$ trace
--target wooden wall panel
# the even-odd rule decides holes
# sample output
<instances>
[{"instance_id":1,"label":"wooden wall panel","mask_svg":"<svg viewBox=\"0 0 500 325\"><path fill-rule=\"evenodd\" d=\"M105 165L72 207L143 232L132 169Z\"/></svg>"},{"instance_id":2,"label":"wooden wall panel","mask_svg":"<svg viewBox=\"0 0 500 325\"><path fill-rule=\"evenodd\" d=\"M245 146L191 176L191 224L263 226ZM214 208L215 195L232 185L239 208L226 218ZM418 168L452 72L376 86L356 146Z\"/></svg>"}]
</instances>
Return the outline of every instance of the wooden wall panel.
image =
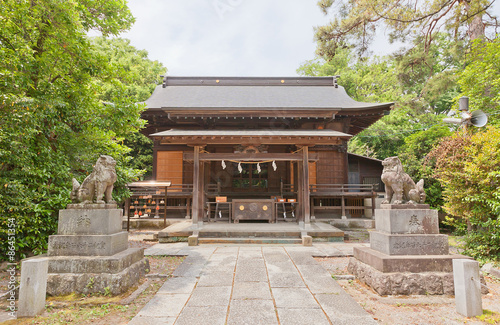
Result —
<instances>
[{"instance_id":1,"label":"wooden wall panel","mask_svg":"<svg viewBox=\"0 0 500 325\"><path fill-rule=\"evenodd\" d=\"M318 184L343 184L347 182L347 178L346 161L345 157L346 153L335 151L318 151L318 157L319 159L316 164L317 175L321 175L321 177L316 179Z\"/></svg>"},{"instance_id":2,"label":"wooden wall panel","mask_svg":"<svg viewBox=\"0 0 500 325\"><path fill-rule=\"evenodd\" d=\"M316 162L309 162L309 183L313 185L316 184L317 184L317 169Z\"/></svg>"},{"instance_id":3,"label":"wooden wall panel","mask_svg":"<svg viewBox=\"0 0 500 325\"><path fill-rule=\"evenodd\" d=\"M156 167L157 165L156 180L159 181L169 181L173 184L183 184L183 151L157 151L157 156Z\"/></svg>"}]
</instances>

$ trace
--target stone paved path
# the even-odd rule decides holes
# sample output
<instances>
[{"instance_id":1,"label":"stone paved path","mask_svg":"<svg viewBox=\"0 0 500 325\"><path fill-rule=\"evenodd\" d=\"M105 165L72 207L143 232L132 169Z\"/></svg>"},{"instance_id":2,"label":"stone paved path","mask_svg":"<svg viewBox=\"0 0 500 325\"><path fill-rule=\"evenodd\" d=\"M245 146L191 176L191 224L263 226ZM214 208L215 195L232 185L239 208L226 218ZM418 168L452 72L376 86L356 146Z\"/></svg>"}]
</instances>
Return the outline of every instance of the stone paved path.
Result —
<instances>
[{"instance_id":1,"label":"stone paved path","mask_svg":"<svg viewBox=\"0 0 500 325\"><path fill-rule=\"evenodd\" d=\"M350 254L353 245L345 244L317 244L313 247L293 246L207 246L189 247L184 243L176 244L158 244L146 250L147 255L187 255L186 259L175 271L172 278L166 281L159 291L129 324L133 325L154 324L196 325L251 324L279 324L283 325L292 324L377 324L374 320L343 290L324 268L315 261L311 256L345 256Z\"/></svg>"}]
</instances>

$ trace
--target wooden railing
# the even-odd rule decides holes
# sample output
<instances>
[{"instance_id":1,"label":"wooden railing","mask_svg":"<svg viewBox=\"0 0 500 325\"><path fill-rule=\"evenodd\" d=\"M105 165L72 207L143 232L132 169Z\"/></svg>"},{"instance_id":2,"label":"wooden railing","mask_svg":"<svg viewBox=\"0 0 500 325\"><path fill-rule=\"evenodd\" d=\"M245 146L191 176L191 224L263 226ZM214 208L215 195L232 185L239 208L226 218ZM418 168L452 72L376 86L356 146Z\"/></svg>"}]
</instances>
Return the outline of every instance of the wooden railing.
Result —
<instances>
[{"instance_id":1,"label":"wooden railing","mask_svg":"<svg viewBox=\"0 0 500 325\"><path fill-rule=\"evenodd\" d=\"M350 211L351 215L357 214L361 215L364 210L368 209L372 209L372 215L374 215L376 193L373 184L310 184L311 210L311 215L314 215L316 210L341 210L341 216L346 218L346 210ZM371 198L371 207L364 206L364 199Z\"/></svg>"}]
</instances>

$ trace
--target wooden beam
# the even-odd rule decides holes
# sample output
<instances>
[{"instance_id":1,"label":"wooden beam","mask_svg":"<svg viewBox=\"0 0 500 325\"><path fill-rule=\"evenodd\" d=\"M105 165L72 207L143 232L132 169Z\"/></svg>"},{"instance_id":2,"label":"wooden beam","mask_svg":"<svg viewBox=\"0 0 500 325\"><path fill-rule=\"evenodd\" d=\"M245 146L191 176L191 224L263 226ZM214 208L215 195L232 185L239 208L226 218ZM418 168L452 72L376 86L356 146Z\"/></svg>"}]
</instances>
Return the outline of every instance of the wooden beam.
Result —
<instances>
[{"instance_id":1,"label":"wooden beam","mask_svg":"<svg viewBox=\"0 0 500 325\"><path fill-rule=\"evenodd\" d=\"M249 161L261 161L265 160L286 161L302 161L304 157L300 154L292 153L199 153L199 161L220 161L224 160ZM194 154L190 152L184 152L184 160L190 161L194 160ZM317 154L309 154L309 161L316 161L319 159Z\"/></svg>"},{"instance_id":2,"label":"wooden beam","mask_svg":"<svg viewBox=\"0 0 500 325\"><path fill-rule=\"evenodd\" d=\"M282 137L262 137L256 136L250 137L237 137L217 136L213 139L204 138L200 136L196 136L182 137L173 136L169 137L162 137L160 144L163 145L172 145L176 144L180 145L199 146L204 146L210 144L214 145L219 144L230 144L253 145L257 145L264 144L273 145L277 144L282 145L286 144L314 146L315 145L337 145L342 144L341 137L326 137L322 136L312 137L297 137L289 139L285 139Z\"/></svg>"}]
</instances>

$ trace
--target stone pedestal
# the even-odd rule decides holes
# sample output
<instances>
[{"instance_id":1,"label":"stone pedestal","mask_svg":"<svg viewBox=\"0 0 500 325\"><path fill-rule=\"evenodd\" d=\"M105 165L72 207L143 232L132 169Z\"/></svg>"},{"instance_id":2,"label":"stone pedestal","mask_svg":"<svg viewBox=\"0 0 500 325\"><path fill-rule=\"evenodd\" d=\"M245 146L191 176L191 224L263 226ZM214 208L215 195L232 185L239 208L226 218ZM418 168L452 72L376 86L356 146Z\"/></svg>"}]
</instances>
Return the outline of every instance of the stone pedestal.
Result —
<instances>
[{"instance_id":1,"label":"stone pedestal","mask_svg":"<svg viewBox=\"0 0 500 325\"><path fill-rule=\"evenodd\" d=\"M375 222L376 230L370 233L370 247L354 248L354 258L351 258L348 269L353 274L361 281L372 287L380 295L438 294L454 294L453 275L453 259L472 259L462 255L449 255L448 236L439 234L438 212L430 209L428 205L423 204L407 205L396 205L382 204L380 209L375 209Z\"/></svg>"},{"instance_id":2,"label":"stone pedestal","mask_svg":"<svg viewBox=\"0 0 500 325\"><path fill-rule=\"evenodd\" d=\"M121 225L122 219L122 209L116 209L116 205L104 204L72 204L69 209L61 210L59 214L58 234L49 237L48 254L49 258L48 267L47 294L52 295L65 295L73 292L85 294L94 293L109 293L116 295L123 293L136 284L141 277L148 271L149 265L142 248L128 248L128 233L122 231Z\"/></svg>"}]
</instances>

